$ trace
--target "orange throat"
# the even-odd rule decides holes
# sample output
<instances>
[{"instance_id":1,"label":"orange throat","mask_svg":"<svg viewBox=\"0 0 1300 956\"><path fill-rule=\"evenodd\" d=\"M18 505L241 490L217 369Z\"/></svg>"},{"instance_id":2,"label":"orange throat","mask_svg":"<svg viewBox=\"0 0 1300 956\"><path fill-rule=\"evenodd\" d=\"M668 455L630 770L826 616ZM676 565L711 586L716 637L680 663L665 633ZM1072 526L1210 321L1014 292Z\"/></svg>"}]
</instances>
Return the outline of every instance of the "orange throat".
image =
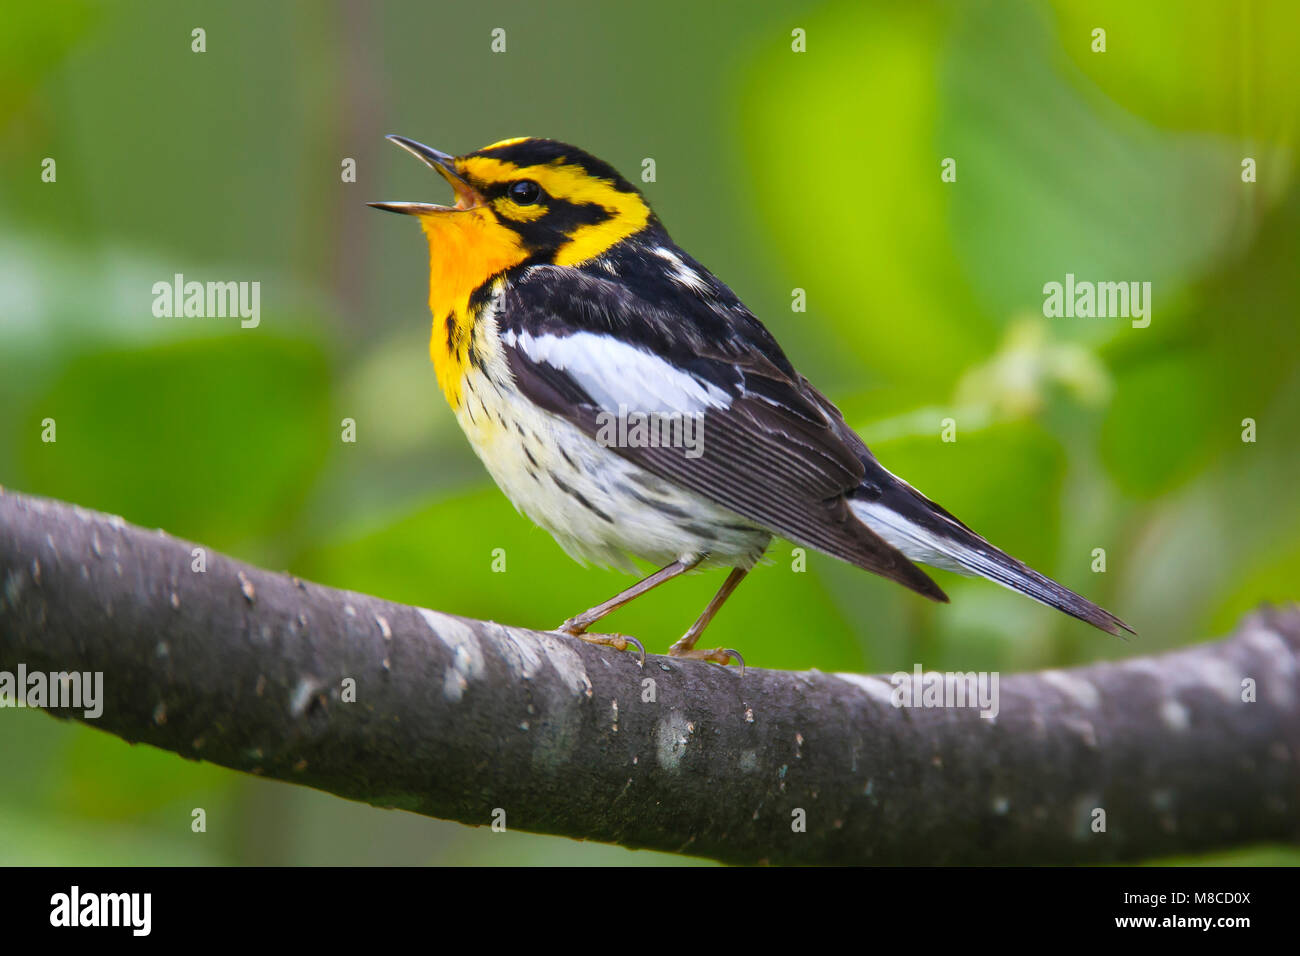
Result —
<instances>
[{"instance_id":1,"label":"orange throat","mask_svg":"<svg viewBox=\"0 0 1300 956\"><path fill-rule=\"evenodd\" d=\"M503 271L524 262L528 254L513 231L499 224L487 209L477 208L430 213L419 217L430 247L430 283L429 304L433 319L430 343L430 354L440 387L453 409L460 408L464 375L467 368L476 317L470 308L470 297L475 290Z\"/></svg>"}]
</instances>

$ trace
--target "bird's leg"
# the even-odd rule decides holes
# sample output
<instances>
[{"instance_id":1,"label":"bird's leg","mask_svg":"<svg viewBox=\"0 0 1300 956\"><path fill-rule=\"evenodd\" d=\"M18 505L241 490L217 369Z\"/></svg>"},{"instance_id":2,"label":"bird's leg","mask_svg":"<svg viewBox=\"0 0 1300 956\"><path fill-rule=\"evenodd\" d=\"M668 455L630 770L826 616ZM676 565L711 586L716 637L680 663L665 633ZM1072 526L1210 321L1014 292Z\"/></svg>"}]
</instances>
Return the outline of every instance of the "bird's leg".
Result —
<instances>
[{"instance_id":1,"label":"bird's leg","mask_svg":"<svg viewBox=\"0 0 1300 956\"><path fill-rule=\"evenodd\" d=\"M556 631L579 638L590 643L614 647L619 650L625 650L630 643L636 645L641 652L643 661L645 654L644 647L635 639L616 634L590 635L586 634L587 629L604 617L668 580L692 569L704 560L704 554L690 559L679 559L655 572L611 598L565 621Z\"/></svg>"},{"instance_id":2,"label":"bird's leg","mask_svg":"<svg viewBox=\"0 0 1300 956\"><path fill-rule=\"evenodd\" d=\"M733 568L726 580L700 616L684 635L669 648L669 655L682 658L708 660L726 665L733 658L740 663L742 676L744 669L744 661L742 656L733 649L717 648L709 650L697 650L694 646L705 629L721 607L748 573L748 569Z\"/></svg>"}]
</instances>

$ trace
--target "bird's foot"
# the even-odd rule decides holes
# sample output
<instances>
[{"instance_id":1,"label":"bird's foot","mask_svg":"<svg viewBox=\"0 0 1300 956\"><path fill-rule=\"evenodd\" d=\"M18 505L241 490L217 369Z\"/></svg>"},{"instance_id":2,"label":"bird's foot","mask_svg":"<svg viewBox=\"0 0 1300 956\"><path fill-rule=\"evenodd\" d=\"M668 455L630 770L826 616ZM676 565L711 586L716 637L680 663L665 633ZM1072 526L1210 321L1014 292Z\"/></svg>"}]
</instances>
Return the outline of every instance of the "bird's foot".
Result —
<instances>
[{"instance_id":1,"label":"bird's foot","mask_svg":"<svg viewBox=\"0 0 1300 956\"><path fill-rule=\"evenodd\" d=\"M744 675L746 665L742 656L737 650L726 648L696 649L682 645L682 640L671 646L668 652L669 656L685 659L689 659L710 661L725 665L734 659L740 665L740 677Z\"/></svg>"},{"instance_id":2,"label":"bird's foot","mask_svg":"<svg viewBox=\"0 0 1300 956\"><path fill-rule=\"evenodd\" d=\"M620 651L625 651L630 647L635 647L640 656L640 664L644 665L646 657L646 651L642 643L633 637L617 634L589 634L579 625L575 625L571 619L556 629L556 633L577 638L585 642L600 646L608 646Z\"/></svg>"}]
</instances>

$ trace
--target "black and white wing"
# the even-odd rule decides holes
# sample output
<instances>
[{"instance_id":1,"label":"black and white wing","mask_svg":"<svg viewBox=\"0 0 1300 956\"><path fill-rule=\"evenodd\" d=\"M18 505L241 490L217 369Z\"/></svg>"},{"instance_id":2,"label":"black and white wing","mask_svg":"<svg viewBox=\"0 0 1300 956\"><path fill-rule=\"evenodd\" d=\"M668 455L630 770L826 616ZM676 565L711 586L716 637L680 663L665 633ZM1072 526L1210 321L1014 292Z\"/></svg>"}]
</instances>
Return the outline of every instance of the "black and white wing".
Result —
<instances>
[{"instance_id":1,"label":"black and white wing","mask_svg":"<svg viewBox=\"0 0 1300 956\"><path fill-rule=\"evenodd\" d=\"M855 517L848 500L864 478L865 464L855 448L842 437L843 421L797 374L760 324L737 303L720 306L697 299L697 308L664 307L647 301L623 285L574 268L534 266L507 290L496 315L502 346L517 387L535 404L567 420L595 438L612 415L696 415L703 441L694 456L684 447L622 447L612 443L611 450L660 477L678 484L791 540L885 576L935 600L948 600L940 588L919 568Z\"/></svg>"}]
</instances>

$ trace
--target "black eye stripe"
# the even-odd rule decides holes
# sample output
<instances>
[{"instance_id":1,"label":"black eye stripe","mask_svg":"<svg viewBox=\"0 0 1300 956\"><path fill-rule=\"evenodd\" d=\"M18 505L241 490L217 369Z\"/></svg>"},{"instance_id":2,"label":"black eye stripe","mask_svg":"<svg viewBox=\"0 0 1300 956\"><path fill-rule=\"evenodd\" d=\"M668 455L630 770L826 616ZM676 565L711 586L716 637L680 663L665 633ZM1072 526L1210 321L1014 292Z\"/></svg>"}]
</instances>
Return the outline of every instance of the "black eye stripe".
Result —
<instances>
[{"instance_id":1,"label":"black eye stripe","mask_svg":"<svg viewBox=\"0 0 1300 956\"><path fill-rule=\"evenodd\" d=\"M535 220L519 221L504 215L498 215L498 221L518 233L526 245L534 249L549 248L555 244L557 234L568 236L581 226L596 225L613 219L613 213L605 207L597 203L573 203L565 200L548 197L545 201L545 213Z\"/></svg>"},{"instance_id":2,"label":"black eye stripe","mask_svg":"<svg viewBox=\"0 0 1300 956\"><path fill-rule=\"evenodd\" d=\"M566 232L575 227L582 225L595 225L613 219L613 212L598 203L574 203L564 200L551 200L551 205L555 207L550 217L554 223L558 223Z\"/></svg>"}]
</instances>

